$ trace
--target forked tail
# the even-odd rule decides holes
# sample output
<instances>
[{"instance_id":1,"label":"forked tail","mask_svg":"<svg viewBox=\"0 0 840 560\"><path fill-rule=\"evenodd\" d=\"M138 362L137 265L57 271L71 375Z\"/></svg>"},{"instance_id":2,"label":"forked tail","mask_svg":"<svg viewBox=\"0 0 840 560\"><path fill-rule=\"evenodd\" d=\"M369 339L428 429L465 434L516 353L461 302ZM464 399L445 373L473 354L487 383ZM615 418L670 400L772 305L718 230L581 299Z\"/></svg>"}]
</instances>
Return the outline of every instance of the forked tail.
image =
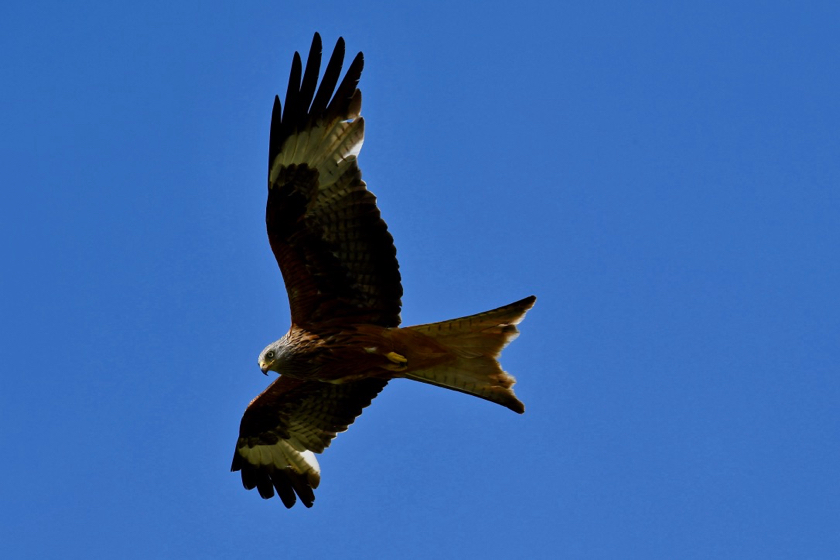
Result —
<instances>
[{"instance_id":1,"label":"forked tail","mask_svg":"<svg viewBox=\"0 0 840 560\"><path fill-rule=\"evenodd\" d=\"M502 405L518 413L524 413L524 404L518 400L512 389L516 379L504 371L498 361L502 349L518 336L519 332L516 326L536 301L534 295L513 303L487 312L442 322L406 327L432 339L448 350L452 358L443 363L419 370L410 370L403 375L407 378L470 394Z\"/></svg>"}]
</instances>

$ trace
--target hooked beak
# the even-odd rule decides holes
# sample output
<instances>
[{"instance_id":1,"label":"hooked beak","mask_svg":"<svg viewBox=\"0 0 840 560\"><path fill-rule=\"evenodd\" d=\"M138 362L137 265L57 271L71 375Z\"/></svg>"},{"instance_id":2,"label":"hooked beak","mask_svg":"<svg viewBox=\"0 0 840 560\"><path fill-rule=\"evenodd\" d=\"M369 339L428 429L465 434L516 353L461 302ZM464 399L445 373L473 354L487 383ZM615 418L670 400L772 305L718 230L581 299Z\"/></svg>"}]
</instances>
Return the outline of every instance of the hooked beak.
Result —
<instances>
[{"instance_id":1,"label":"hooked beak","mask_svg":"<svg viewBox=\"0 0 840 560\"><path fill-rule=\"evenodd\" d=\"M269 368L268 366L264 364L260 364L260 369L264 375L267 375L268 370L269 372Z\"/></svg>"}]
</instances>

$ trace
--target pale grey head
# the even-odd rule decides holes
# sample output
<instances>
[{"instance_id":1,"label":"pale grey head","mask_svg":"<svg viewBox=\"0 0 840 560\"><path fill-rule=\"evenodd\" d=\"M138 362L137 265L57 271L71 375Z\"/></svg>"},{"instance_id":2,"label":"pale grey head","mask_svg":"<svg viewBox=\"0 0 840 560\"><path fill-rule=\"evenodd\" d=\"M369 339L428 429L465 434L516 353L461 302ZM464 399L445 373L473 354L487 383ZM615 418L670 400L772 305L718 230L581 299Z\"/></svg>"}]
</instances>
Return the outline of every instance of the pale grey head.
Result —
<instances>
[{"instance_id":1,"label":"pale grey head","mask_svg":"<svg viewBox=\"0 0 840 560\"><path fill-rule=\"evenodd\" d=\"M285 343L285 337L270 344L263 349L259 356L258 363L261 371L267 375L269 370L281 373L281 363L287 347Z\"/></svg>"}]
</instances>

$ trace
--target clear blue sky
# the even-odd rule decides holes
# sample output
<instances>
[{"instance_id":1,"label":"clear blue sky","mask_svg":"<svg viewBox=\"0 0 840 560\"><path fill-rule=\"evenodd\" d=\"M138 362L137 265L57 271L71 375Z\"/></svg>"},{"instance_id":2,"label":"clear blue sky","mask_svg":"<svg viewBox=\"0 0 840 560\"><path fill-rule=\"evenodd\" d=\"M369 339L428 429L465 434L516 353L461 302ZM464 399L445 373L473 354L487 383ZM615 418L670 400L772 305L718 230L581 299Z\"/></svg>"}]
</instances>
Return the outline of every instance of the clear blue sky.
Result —
<instances>
[{"instance_id":1,"label":"clear blue sky","mask_svg":"<svg viewBox=\"0 0 840 560\"><path fill-rule=\"evenodd\" d=\"M150 2L17 2L5 7L0 22L0 155L4 175L0 208L2 389L0 393L0 556L7 558L814 558L840 558L840 102L840 9L836 2L459 2ZM410 325L475 313L533 294L540 298L502 359L528 409L523 417L477 398L398 380L320 457L323 475L314 509L287 509L242 488L238 475L228 472L242 411L267 382L255 363L260 350L288 329L288 303L264 230L266 155L272 97L284 90L294 50L306 51L316 30L330 47L343 34L351 52L364 51L367 65L361 84L367 128L360 165L396 240L405 289L403 321Z\"/></svg>"}]
</instances>

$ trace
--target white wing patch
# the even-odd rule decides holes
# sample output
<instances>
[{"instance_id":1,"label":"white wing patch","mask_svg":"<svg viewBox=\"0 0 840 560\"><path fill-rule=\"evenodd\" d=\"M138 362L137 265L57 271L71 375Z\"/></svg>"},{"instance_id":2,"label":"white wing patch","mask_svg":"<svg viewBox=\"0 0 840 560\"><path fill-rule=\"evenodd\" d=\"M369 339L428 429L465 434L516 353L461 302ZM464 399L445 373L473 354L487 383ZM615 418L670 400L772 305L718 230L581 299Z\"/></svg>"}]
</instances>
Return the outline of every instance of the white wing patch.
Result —
<instances>
[{"instance_id":1,"label":"white wing patch","mask_svg":"<svg viewBox=\"0 0 840 560\"><path fill-rule=\"evenodd\" d=\"M269 184L273 184L283 167L296 164L305 164L318 171L320 188L327 191L356 160L364 142L364 119L356 113L347 120L340 120L331 124L320 122L309 129L300 131L287 138L280 152L273 162L269 176Z\"/></svg>"},{"instance_id":2,"label":"white wing patch","mask_svg":"<svg viewBox=\"0 0 840 560\"><path fill-rule=\"evenodd\" d=\"M256 466L271 466L279 470L290 468L296 472L305 475L309 484L313 488L317 488L320 480L320 466L313 452L306 450L296 450L290 440L279 439L277 443L272 445L256 445L252 447L245 446L237 448L238 453L249 463Z\"/></svg>"}]
</instances>

